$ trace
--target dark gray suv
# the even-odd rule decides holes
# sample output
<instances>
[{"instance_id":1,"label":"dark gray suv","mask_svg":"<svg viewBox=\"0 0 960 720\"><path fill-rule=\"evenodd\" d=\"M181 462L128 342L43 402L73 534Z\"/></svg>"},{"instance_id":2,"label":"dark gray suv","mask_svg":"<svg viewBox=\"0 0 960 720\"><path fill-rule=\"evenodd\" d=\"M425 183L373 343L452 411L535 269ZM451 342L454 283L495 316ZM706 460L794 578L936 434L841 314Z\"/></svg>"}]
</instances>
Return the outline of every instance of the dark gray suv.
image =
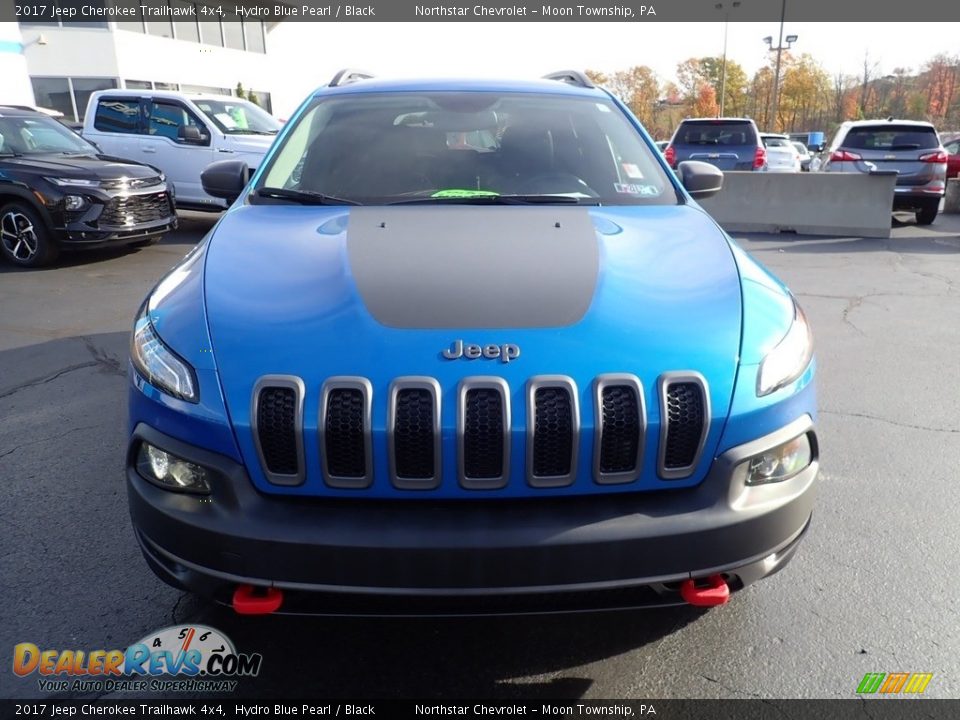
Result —
<instances>
[{"instance_id":1,"label":"dark gray suv","mask_svg":"<svg viewBox=\"0 0 960 720\"><path fill-rule=\"evenodd\" d=\"M753 120L746 118L712 118L708 119L686 119L681 122L664 153L665 158L674 170L680 162L688 160L704 161L726 171L758 171L767 169L766 151Z\"/></svg>"},{"instance_id":2,"label":"dark gray suv","mask_svg":"<svg viewBox=\"0 0 960 720\"><path fill-rule=\"evenodd\" d=\"M840 126L829 148L828 157L821 168L821 172L855 172L866 173L892 170L898 173L892 209L915 211L918 224L928 225L934 222L945 190L947 163L947 154L933 125L926 122L891 119L886 120L848 121Z\"/></svg>"}]
</instances>

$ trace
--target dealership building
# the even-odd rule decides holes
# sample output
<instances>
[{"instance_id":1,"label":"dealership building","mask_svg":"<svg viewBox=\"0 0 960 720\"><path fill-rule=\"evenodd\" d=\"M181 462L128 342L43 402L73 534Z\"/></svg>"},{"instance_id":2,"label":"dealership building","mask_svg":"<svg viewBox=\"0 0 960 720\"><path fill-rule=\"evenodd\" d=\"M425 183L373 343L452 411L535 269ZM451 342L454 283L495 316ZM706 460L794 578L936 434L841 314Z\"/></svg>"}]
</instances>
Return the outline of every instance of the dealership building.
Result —
<instances>
[{"instance_id":1,"label":"dealership building","mask_svg":"<svg viewBox=\"0 0 960 720\"><path fill-rule=\"evenodd\" d=\"M178 16L145 19L140 13L140 0L111 0L111 5L129 7L129 19L81 21L58 19L22 18L19 23L0 21L0 103L33 105L62 111L68 120L82 121L91 92L112 88L159 89L234 95L238 84L254 95L259 105L272 111L268 32L276 23L224 15L222 21ZM192 6L197 12L201 4L169 0L171 7ZM104 5L105 0L87 0L86 5Z\"/></svg>"}]
</instances>

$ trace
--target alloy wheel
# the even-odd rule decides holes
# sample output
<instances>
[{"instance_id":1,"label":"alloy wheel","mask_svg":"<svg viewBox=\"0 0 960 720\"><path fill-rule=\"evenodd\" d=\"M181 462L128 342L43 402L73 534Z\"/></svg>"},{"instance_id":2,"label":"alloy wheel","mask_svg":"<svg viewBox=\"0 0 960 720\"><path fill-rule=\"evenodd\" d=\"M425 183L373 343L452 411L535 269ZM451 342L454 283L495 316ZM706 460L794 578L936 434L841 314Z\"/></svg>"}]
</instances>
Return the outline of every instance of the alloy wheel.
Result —
<instances>
[{"instance_id":1,"label":"alloy wheel","mask_svg":"<svg viewBox=\"0 0 960 720\"><path fill-rule=\"evenodd\" d=\"M28 217L18 211L12 210L3 215L0 219L0 241L10 254L19 261L28 261L36 255L39 247L39 241L33 224Z\"/></svg>"}]
</instances>

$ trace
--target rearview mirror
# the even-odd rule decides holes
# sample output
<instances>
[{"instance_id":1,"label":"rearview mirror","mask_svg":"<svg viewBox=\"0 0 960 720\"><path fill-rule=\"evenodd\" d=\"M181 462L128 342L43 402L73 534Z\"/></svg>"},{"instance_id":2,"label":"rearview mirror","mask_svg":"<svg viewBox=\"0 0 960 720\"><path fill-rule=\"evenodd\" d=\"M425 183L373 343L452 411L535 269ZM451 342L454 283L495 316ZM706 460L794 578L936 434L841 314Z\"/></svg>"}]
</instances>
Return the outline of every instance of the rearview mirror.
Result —
<instances>
[{"instance_id":1,"label":"rearview mirror","mask_svg":"<svg viewBox=\"0 0 960 720\"><path fill-rule=\"evenodd\" d=\"M713 196L721 190L723 182L723 172L711 164L699 161L682 161L677 168L677 173L683 185L694 199L705 199Z\"/></svg>"},{"instance_id":2,"label":"rearview mirror","mask_svg":"<svg viewBox=\"0 0 960 720\"><path fill-rule=\"evenodd\" d=\"M224 199L231 203L235 201L247 184L248 178L248 165L242 160L223 160L211 164L204 169L201 174L201 182L203 190L211 196Z\"/></svg>"}]
</instances>

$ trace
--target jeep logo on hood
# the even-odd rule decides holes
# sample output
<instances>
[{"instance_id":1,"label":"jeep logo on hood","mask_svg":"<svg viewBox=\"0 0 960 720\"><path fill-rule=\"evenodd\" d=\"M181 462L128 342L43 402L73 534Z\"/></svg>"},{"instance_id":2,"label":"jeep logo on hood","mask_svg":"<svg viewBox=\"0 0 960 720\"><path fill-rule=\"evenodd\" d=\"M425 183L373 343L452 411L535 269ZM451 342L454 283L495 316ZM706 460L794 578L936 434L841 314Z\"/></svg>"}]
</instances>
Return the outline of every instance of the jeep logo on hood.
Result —
<instances>
[{"instance_id":1,"label":"jeep logo on hood","mask_svg":"<svg viewBox=\"0 0 960 720\"><path fill-rule=\"evenodd\" d=\"M481 358L492 359L500 358L502 362L508 363L520 356L520 349L518 345L510 343L506 343L502 345L490 344L483 346L475 344L464 344L463 340L457 339L447 348L442 351L442 355L445 359L454 360L464 357L469 360Z\"/></svg>"}]
</instances>

